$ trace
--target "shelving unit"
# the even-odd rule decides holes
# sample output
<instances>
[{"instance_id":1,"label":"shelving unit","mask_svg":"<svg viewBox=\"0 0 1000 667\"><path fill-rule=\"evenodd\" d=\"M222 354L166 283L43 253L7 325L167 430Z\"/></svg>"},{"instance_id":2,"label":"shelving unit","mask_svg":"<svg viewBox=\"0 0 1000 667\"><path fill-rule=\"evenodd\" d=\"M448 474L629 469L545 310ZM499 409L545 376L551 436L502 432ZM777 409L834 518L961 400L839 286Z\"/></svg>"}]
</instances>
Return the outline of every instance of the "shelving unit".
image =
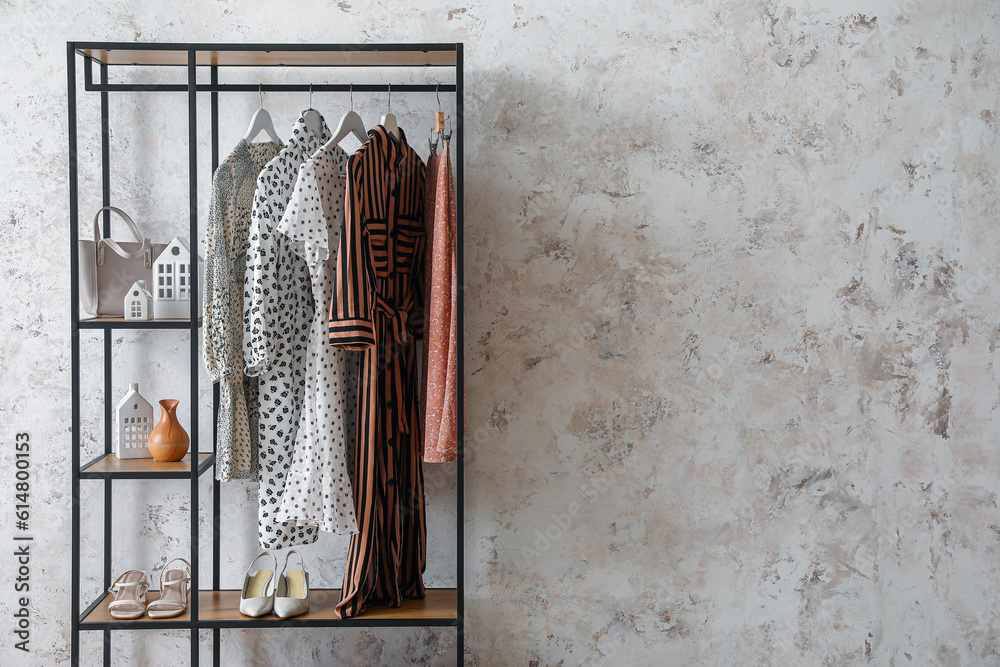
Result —
<instances>
[{"instance_id":1,"label":"shelving unit","mask_svg":"<svg viewBox=\"0 0 1000 667\"><path fill-rule=\"evenodd\" d=\"M80 632L103 632L103 664L111 665L112 630L190 630L190 665L199 664L199 630L213 631L213 664L221 665L221 628L375 627L456 627L457 662L464 664L464 513L463 294L458 290L458 417L456 589L428 589L425 600L406 600L401 608L373 607L357 618L338 619L335 610L341 592L335 589L311 591L311 612L292 619L242 617L238 610L239 591L220 589L220 484L213 484L212 587L203 587L199 575L199 477L215 469L215 425L210 451L201 451L198 429L198 373L201 362L199 299L192 299L189 319L176 320L129 321L119 318L80 318L77 245L79 233L77 132L77 65L82 60L84 91L100 94L102 149L102 203L110 205L110 94L129 91L187 93L188 108L189 190L189 238L192 257L199 253L198 201L197 98L202 92L211 95L212 172L219 164L219 92L322 92L326 91L385 92L390 84L315 84L219 83L219 67L445 67L454 75L454 83L391 84L392 93L423 92L455 93L457 119L463 116L463 44L163 44L71 42L67 44L72 356L72 543L71 664L80 665ZM81 611L81 513L80 500L81 480L100 480L104 488L104 590L113 582L111 567L113 481L123 479L185 479L190 480L192 592L187 612L173 619L120 621L107 614L108 593L101 594ZM187 330L190 336L190 419L191 453L179 463L158 463L149 459L119 460L113 454L112 332L123 329ZM87 463L81 463L81 330L103 331L105 452ZM110 68L137 66L186 67L187 83L110 83ZM461 122L454 123L457 216L457 280L463 284L463 130ZM198 83L198 68L209 69L210 83ZM200 294L197 272L192 272L191 293ZM104 236L110 236L110 213L104 212ZM218 386L213 392L217 410Z\"/></svg>"}]
</instances>

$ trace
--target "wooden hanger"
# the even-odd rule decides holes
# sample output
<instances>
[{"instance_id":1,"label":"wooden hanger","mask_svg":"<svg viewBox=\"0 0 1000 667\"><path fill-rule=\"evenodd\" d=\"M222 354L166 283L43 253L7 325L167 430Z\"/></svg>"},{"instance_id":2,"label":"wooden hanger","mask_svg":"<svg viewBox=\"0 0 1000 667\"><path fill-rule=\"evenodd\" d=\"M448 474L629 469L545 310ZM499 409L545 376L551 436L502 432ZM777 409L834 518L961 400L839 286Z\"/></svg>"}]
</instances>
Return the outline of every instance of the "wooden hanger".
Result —
<instances>
[{"instance_id":1,"label":"wooden hanger","mask_svg":"<svg viewBox=\"0 0 1000 667\"><path fill-rule=\"evenodd\" d=\"M437 85L436 93L438 109L435 115L435 127L434 131L439 134L445 131L445 115L441 107L440 94L440 84Z\"/></svg>"},{"instance_id":2,"label":"wooden hanger","mask_svg":"<svg viewBox=\"0 0 1000 667\"><path fill-rule=\"evenodd\" d=\"M282 143L274 127L273 122L269 113L263 106L263 97L262 84L259 84L260 108L256 111L251 119L250 124L243 139L248 143L263 130L271 139L274 143Z\"/></svg>"},{"instance_id":3,"label":"wooden hanger","mask_svg":"<svg viewBox=\"0 0 1000 667\"><path fill-rule=\"evenodd\" d=\"M431 134L432 138L428 138L430 152L436 151L438 144L438 139L441 133L444 129L444 114L441 109L440 94L440 84L438 84L436 91L438 110L435 114L435 126Z\"/></svg>"}]
</instances>

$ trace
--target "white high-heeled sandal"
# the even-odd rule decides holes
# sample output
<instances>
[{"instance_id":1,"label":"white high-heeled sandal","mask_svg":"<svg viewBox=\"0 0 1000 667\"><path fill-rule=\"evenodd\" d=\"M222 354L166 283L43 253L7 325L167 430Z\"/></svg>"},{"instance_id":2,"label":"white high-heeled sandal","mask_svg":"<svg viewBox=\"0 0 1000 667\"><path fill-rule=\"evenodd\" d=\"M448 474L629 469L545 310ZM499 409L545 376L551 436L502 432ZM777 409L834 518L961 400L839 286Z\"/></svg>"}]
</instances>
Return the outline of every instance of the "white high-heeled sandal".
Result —
<instances>
[{"instance_id":1,"label":"white high-heeled sandal","mask_svg":"<svg viewBox=\"0 0 1000 667\"><path fill-rule=\"evenodd\" d=\"M113 618L124 620L131 620L143 616L146 610L146 596L149 586L148 576L144 571L132 569L125 572L119 576L108 590L115 598L108 604L108 611Z\"/></svg>"},{"instance_id":2,"label":"white high-heeled sandal","mask_svg":"<svg viewBox=\"0 0 1000 667\"><path fill-rule=\"evenodd\" d=\"M303 614L309 611L309 576L304 567L304 561L300 553L295 550L289 550L286 555L285 563L278 581L273 607L275 615L281 618L289 618ZM287 570L292 554L298 555L300 562L300 569L294 570Z\"/></svg>"},{"instance_id":3,"label":"white high-heeled sandal","mask_svg":"<svg viewBox=\"0 0 1000 667\"><path fill-rule=\"evenodd\" d=\"M241 614L252 617L258 617L271 613L274 605L276 586L277 561L274 555L266 551L258 555L247 568L240 599L239 610ZM250 571L256 561L266 555L272 558L274 565L272 570L263 569L257 570L251 575Z\"/></svg>"},{"instance_id":4,"label":"white high-heeled sandal","mask_svg":"<svg viewBox=\"0 0 1000 667\"><path fill-rule=\"evenodd\" d=\"M184 613L187 607L191 576L191 567L189 562L182 558L175 558L166 564L160 574L160 598L149 602L146 608L147 617L158 619L175 617ZM185 570L169 569L169 565L179 561L185 565Z\"/></svg>"}]
</instances>

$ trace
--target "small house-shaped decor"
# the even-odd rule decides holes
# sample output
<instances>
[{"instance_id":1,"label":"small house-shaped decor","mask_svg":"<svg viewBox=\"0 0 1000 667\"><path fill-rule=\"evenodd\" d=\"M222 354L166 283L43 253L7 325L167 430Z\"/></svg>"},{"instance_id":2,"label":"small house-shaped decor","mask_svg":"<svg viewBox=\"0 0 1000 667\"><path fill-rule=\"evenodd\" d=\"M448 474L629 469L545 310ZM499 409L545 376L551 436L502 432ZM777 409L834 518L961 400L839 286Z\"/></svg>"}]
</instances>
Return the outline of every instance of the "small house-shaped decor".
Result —
<instances>
[{"instance_id":1,"label":"small house-shaped decor","mask_svg":"<svg viewBox=\"0 0 1000 667\"><path fill-rule=\"evenodd\" d=\"M125 295L124 300L124 318L127 320L153 320L153 303L152 296L146 288L146 281L140 280L135 282Z\"/></svg>"},{"instance_id":2,"label":"small house-shaped decor","mask_svg":"<svg viewBox=\"0 0 1000 667\"><path fill-rule=\"evenodd\" d=\"M153 314L155 319L186 319L190 317L191 285L191 259L189 246L182 238L175 237L155 260L153 266Z\"/></svg>"},{"instance_id":3,"label":"small house-shaped decor","mask_svg":"<svg viewBox=\"0 0 1000 667\"><path fill-rule=\"evenodd\" d=\"M130 383L128 392L116 406L116 456L121 459L151 458L148 446L149 436L154 427L152 406L139 394L137 383Z\"/></svg>"}]
</instances>

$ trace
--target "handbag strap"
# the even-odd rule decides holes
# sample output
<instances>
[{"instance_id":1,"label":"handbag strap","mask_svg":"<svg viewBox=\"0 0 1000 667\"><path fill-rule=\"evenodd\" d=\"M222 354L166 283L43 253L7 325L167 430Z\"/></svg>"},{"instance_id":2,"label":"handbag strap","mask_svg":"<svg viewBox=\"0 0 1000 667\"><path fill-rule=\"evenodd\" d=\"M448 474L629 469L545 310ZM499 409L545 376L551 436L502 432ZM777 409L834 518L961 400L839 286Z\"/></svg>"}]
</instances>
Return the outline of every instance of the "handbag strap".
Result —
<instances>
[{"instance_id":1,"label":"handbag strap","mask_svg":"<svg viewBox=\"0 0 1000 667\"><path fill-rule=\"evenodd\" d=\"M122 257L128 259L133 259L138 258L149 252L149 241L141 236L137 226L131 218L125 212L118 208L113 206L105 206L98 210L93 222L95 245L99 245L102 240L117 254ZM126 224L126 225L131 232L136 242L140 243L141 247L137 250L133 252L125 252L118 243L110 238L102 239L99 223L101 213L106 210L116 213Z\"/></svg>"}]
</instances>

